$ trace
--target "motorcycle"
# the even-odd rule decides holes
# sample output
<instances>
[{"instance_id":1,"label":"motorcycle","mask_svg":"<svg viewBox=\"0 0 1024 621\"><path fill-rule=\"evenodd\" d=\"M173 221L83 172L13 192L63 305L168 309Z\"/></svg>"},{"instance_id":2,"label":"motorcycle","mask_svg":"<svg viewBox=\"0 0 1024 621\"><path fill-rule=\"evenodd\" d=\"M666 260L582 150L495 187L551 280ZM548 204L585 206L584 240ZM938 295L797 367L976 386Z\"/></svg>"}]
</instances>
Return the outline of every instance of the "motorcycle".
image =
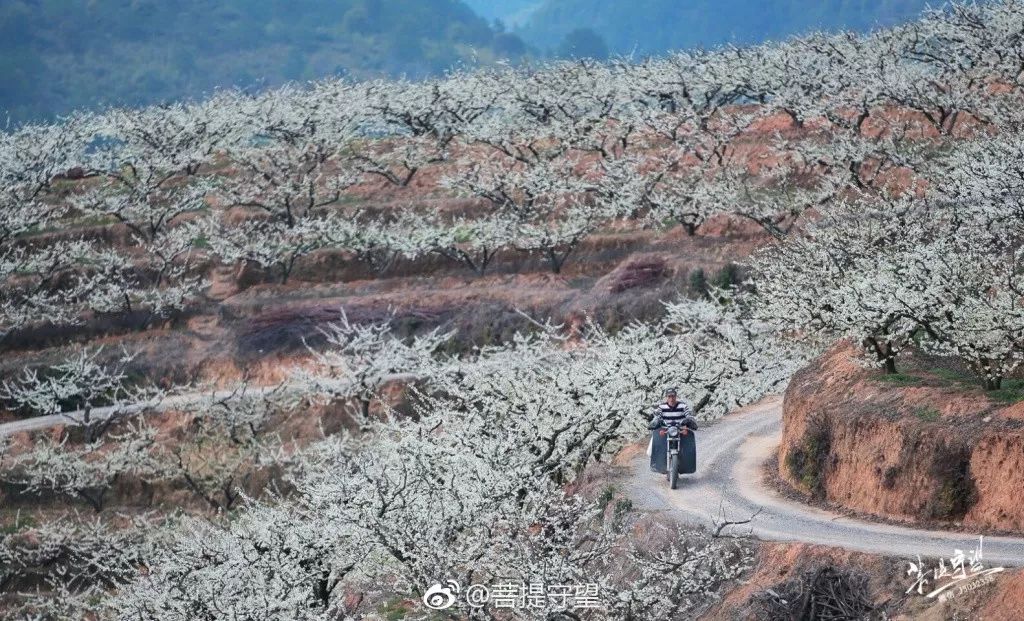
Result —
<instances>
[{"instance_id":1,"label":"motorcycle","mask_svg":"<svg viewBox=\"0 0 1024 621\"><path fill-rule=\"evenodd\" d=\"M685 418L677 421L665 422L660 417L656 417L648 426L652 431L651 458L651 469L666 475L671 489L677 489L679 474L693 474L696 470L696 459L695 436L696 423L691 418Z\"/></svg>"}]
</instances>

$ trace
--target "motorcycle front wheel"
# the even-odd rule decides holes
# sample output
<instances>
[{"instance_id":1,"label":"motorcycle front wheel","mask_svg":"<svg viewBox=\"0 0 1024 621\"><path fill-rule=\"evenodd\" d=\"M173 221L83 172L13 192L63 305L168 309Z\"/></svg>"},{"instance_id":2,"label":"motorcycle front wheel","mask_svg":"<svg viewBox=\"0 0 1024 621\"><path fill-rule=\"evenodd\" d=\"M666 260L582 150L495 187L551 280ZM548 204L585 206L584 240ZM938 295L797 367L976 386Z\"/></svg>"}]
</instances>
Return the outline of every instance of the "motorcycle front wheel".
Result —
<instances>
[{"instance_id":1,"label":"motorcycle front wheel","mask_svg":"<svg viewBox=\"0 0 1024 621\"><path fill-rule=\"evenodd\" d=\"M678 480L679 474L678 475L679 465L678 461L680 456L676 455L672 455L670 460L669 469L669 478L670 488L673 490L677 489Z\"/></svg>"}]
</instances>

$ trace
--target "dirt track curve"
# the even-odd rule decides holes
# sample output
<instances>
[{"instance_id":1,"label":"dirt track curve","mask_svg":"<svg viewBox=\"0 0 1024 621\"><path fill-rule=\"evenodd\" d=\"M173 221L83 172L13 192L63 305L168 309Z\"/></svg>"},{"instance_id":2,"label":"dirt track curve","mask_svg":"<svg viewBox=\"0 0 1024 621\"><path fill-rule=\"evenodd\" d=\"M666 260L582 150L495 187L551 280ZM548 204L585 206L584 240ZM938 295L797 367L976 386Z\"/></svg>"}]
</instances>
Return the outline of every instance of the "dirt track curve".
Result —
<instances>
[{"instance_id":1,"label":"dirt track curve","mask_svg":"<svg viewBox=\"0 0 1024 621\"><path fill-rule=\"evenodd\" d=\"M764 483L762 465L776 452L781 432L782 398L773 397L726 416L701 428L697 433L697 473L682 476L677 490L670 490L664 476L649 471L649 459L642 451L628 462L629 473L625 480L627 494L640 509L661 511L686 521L710 525L724 516L729 520L744 520L757 513L750 523L735 528L766 540L808 542L874 553L910 557L951 557L956 549L970 551L977 547L979 535L984 535L983 561L986 566L1024 566L1024 538L988 535L982 532L959 532L928 530L860 520L817 508L783 497Z\"/></svg>"}]
</instances>

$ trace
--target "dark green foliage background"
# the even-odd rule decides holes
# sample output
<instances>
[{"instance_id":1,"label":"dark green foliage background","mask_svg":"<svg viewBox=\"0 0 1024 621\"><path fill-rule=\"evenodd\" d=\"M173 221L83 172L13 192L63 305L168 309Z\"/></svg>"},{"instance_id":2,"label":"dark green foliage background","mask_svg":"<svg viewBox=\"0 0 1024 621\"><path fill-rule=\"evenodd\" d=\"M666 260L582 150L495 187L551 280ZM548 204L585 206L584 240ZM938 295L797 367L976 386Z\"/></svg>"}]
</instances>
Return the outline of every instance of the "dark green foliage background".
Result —
<instances>
[{"instance_id":1,"label":"dark green foliage background","mask_svg":"<svg viewBox=\"0 0 1024 621\"><path fill-rule=\"evenodd\" d=\"M78 108L113 104L134 105L201 96L220 86L257 87L340 74L361 77L402 74L414 77L434 74L459 63L491 60L494 29L459 0L2 0L0 12L0 111L8 111L14 121L46 118ZM507 34L496 41L505 53L521 48Z\"/></svg>"},{"instance_id":2,"label":"dark green foliage background","mask_svg":"<svg viewBox=\"0 0 1024 621\"><path fill-rule=\"evenodd\" d=\"M219 87L256 88L343 74L359 78L402 75L421 78L460 65L489 64L505 58L560 56L595 56L628 54L647 55L676 49L762 41L816 29L865 29L912 19L926 6L926 0L563 0L1 0L0 5L0 115L6 112L14 123L48 119L75 109L120 105L138 105L201 97Z\"/></svg>"},{"instance_id":3,"label":"dark green foliage background","mask_svg":"<svg viewBox=\"0 0 1024 621\"><path fill-rule=\"evenodd\" d=\"M544 0L517 32L529 43L541 49L556 49L566 34L577 28L588 27L604 38L613 54L656 54L667 50L717 46L726 43L754 43L819 29L847 29L863 31L914 19L928 5L941 6L942 2L919 0L633 0L629 2L618 0Z\"/></svg>"}]
</instances>

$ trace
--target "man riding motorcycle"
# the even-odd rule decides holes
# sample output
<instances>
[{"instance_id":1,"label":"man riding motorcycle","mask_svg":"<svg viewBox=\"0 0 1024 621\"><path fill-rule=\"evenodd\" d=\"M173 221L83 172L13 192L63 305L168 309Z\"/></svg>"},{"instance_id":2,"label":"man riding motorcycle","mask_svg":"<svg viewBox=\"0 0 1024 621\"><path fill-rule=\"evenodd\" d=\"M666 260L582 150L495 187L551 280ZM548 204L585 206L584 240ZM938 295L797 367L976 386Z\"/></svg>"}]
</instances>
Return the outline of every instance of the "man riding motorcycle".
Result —
<instances>
[{"instance_id":1,"label":"man riding motorcycle","mask_svg":"<svg viewBox=\"0 0 1024 621\"><path fill-rule=\"evenodd\" d=\"M651 464L652 471L668 474L674 490L677 474L690 474L696 471L696 453L693 433L698 427L689 404L678 399L678 391L674 388L668 388L664 394L664 400L658 407L648 426L652 431L650 450ZM670 472L670 463L676 463L676 472Z\"/></svg>"},{"instance_id":2,"label":"man riding motorcycle","mask_svg":"<svg viewBox=\"0 0 1024 621\"><path fill-rule=\"evenodd\" d=\"M693 417L693 413L689 404L684 401L678 400L678 394L676 388L667 388L664 393L664 402L659 404L658 417L666 424L679 421L692 430L697 430L697 424Z\"/></svg>"}]
</instances>

